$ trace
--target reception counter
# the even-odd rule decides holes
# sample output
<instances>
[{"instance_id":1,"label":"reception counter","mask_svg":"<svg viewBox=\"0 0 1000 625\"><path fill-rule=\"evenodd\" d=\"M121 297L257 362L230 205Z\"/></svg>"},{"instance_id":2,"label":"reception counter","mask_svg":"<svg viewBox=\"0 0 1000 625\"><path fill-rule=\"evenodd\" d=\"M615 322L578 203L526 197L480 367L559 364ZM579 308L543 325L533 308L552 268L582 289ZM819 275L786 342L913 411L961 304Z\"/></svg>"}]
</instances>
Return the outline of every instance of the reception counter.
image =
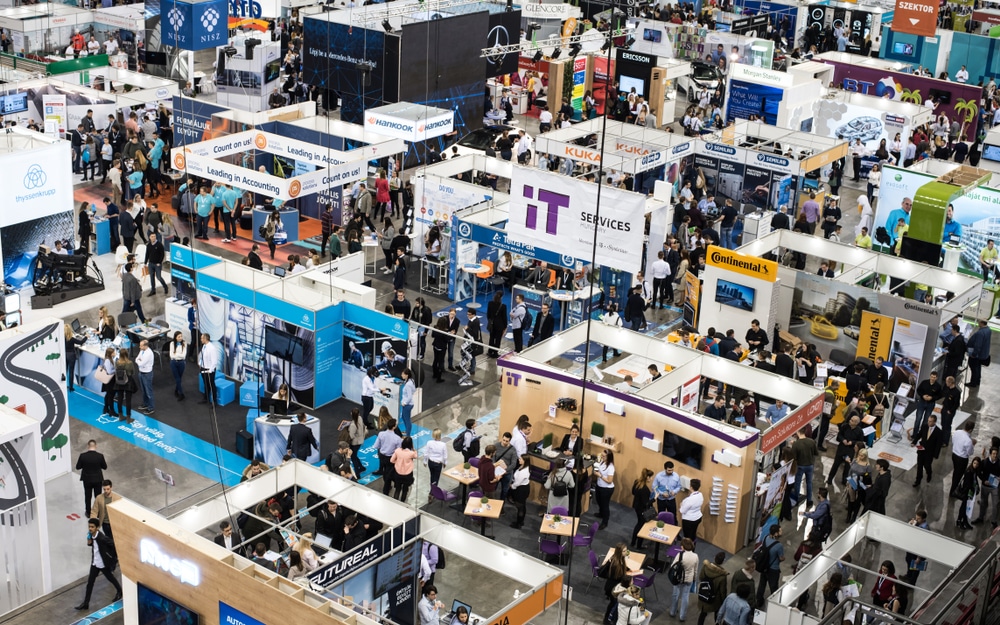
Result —
<instances>
[{"instance_id":1,"label":"reception counter","mask_svg":"<svg viewBox=\"0 0 1000 625\"><path fill-rule=\"evenodd\" d=\"M279 245L299 240L299 210L292 208L282 208L279 212L284 236L276 235L275 242ZM260 227L264 225L273 209L262 206L255 206L253 210L252 232L253 240L259 243L266 243L265 239L259 234Z\"/></svg>"},{"instance_id":2,"label":"reception counter","mask_svg":"<svg viewBox=\"0 0 1000 625\"><path fill-rule=\"evenodd\" d=\"M252 431L254 439L254 457L273 467L281 464L287 449L288 436L291 426L298 421L295 416L270 418L270 415L262 414L256 408L248 410L246 422L248 431ZM307 415L306 425L311 429L317 441L320 442L320 420L315 416ZM322 457L321 450L314 450L306 460L310 464L319 462Z\"/></svg>"}]
</instances>

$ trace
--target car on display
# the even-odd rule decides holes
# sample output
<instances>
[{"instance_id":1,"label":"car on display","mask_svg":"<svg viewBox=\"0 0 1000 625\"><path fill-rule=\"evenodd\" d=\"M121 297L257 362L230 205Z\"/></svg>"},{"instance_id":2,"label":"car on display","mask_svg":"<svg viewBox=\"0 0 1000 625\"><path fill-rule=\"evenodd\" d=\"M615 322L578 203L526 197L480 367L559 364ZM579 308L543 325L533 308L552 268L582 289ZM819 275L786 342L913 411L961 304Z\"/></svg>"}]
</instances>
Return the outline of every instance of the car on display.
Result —
<instances>
[{"instance_id":1,"label":"car on display","mask_svg":"<svg viewBox=\"0 0 1000 625\"><path fill-rule=\"evenodd\" d=\"M692 61L691 66L691 73L677 79L677 90L686 95L689 101L698 101L701 91L708 90L713 93L720 85L721 79L718 67L702 61Z\"/></svg>"},{"instance_id":2,"label":"car on display","mask_svg":"<svg viewBox=\"0 0 1000 625\"><path fill-rule=\"evenodd\" d=\"M875 117L867 116L861 116L854 119L847 123L840 126L836 131L836 136L842 136L844 140L848 141L852 143L857 139L861 139L862 143L877 139L881 136L883 125L881 120Z\"/></svg>"},{"instance_id":3,"label":"car on display","mask_svg":"<svg viewBox=\"0 0 1000 625\"><path fill-rule=\"evenodd\" d=\"M810 333L816 337L828 340L836 340L839 335L839 330L831 322L821 315L816 315L809 318L810 328Z\"/></svg>"},{"instance_id":4,"label":"car on display","mask_svg":"<svg viewBox=\"0 0 1000 625\"><path fill-rule=\"evenodd\" d=\"M488 126L474 130L463 136L456 142L445 147L441 154L447 153L450 158L452 151L452 147L457 146L459 155L481 154L501 136L504 130L508 130L516 145L519 127L505 125Z\"/></svg>"}]
</instances>

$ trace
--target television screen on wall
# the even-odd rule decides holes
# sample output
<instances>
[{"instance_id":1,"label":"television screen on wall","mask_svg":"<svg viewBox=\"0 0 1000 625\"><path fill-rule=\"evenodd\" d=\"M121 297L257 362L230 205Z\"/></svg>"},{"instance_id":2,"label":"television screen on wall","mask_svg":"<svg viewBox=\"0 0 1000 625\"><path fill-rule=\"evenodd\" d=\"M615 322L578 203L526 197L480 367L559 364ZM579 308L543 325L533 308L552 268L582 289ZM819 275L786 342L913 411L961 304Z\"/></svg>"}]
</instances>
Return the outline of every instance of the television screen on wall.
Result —
<instances>
[{"instance_id":1,"label":"television screen on wall","mask_svg":"<svg viewBox=\"0 0 1000 625\"><path fill-rule=\"evenodd\" d=\"M655 43L660 43L662 39L662 31L654 29L643 28L643 40Z\"/></svg>"},{"instance_id":2,"label":"television screen on wall","mask_svg":"<svg viewBox=\"0 0 1000 625\"><path fill-rule=\"evenodd\" d=\"M748 312L752 312L754 307L755 293L755 289L749 287L725 280L719 279L716 286L715 301L719 303L741 309Z\"/></svg>"},{"instance_id":3,"label":"television screen on wall","mask_svg":"<svg viewBox=\"0 0 1000 625\"><path fill-rule=\"evenodd\" d=\"M266 354L287 360L294 364L301 365L304 361L304 349L302 339L299 337L280 330L271 326L265 326L265 341L264 350Z\"/></svg>"},{"instance_id":4,"label":"television screen on wall","mask_svg":"<svg viewBox=\"0 0 1000 625\"><path fill-rule=\"evenodd\" d=\"M140 583L137 584L138 620L138 625L163 625L167 623L178 625L199 625L199 616L194 612L180 604L156 592Z\"/></svg>"},{"instance_id":5,"label":"television screen on wall","mask_svg":"<svg viewBox=\"0 0 1000 625\"><path fill-rule=\"evenodd\" d=\"M624 75L620 75L620 90L624 93L629 93L634 88L636 94L645 96L645 80Z\"/></svg>"},{"instance_id":6,"label":"television screen on wall","mask_svg":"<svg viewBox=\"0 0 1000 625\"><path fill-rule=\"evenodd\" d=\"M702 468L703 446L689 439L680 436L670 431L664 430L662 453L665 456L699 470Z\"/></svg>"},{"instance_id":7,"label":"television screen on wall","mask_svg":"<svg viewBox=\"0 0 1000 625\"><path fill-rule=\"evenodd\" d=\"M908 56L913 56L914 52L913 44L908 43L898 42L894 42L893 47L893 53L896 54Z\"/></svg>"}]
</instances>

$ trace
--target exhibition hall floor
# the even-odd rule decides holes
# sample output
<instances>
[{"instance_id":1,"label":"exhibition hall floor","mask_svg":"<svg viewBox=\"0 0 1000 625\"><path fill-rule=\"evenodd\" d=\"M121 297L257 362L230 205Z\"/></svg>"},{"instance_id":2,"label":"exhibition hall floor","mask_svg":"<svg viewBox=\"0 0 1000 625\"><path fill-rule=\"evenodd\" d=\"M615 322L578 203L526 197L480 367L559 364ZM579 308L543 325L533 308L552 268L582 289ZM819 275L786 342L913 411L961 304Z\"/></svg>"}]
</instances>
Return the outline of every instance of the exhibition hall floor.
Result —
<instances>
[{"instance_id":1,"label":"exhibition hall floor","mask_svg":"<svg viewBox=\"0 0 1000 625\"><path fill-rule=\"evenodd\" d=\"M115 491L151 509L177 512L219 488L218 482L232 483L248 462L235 455L234 433L245 424L247 409L232 405L217 409L215 423L206 405L199 404L193 365L188 366L188 399L182 403L174 401L170 371L157 369L154 381L158 409L151 419L133 410L137 424L163 434L164 445L139 443L134 425L130 430L100 417L100 400L84 390L70 396L72 454L85 450L87 440L95 437L110 466L105 476L115 481ZM3 618L9 625L74 624L87 615L72 609L82 599L88 562L81 488L76 475L66 475L47 484L47 501L54 593ZM499 386L495 361L480 357L476 387L460 388L454 375L446 372L446 384L425 384L424 411L415 418L415 425L427 431L440 427L446 436L458 434L467 418L476 418L485 441L494 441L499 433ZM918 489L911 487L914 472L895 470L886 509L890 516L906 520L919 508L927 508L931 530L975 545L991 531L988 523L970 531L955 530L957 502L946 497L951 478L950 453L946 449L935 463L935 478ZM448 567L436 580L446 603L455 597L487 608L503 598L493 597L491 580L478 565L449 557ZM592 577L585 549L575 552L566 574L573 593L568 623L600 623L606 603L602 594L603 580L595 580L588 593L587 586ZM994 407L1000 405L1000 371L988 367L981 387L967 396L962 407L976 420L975 437L982 441L997 431L999 418ZM526 553L538 554L539 505L531 502L523 530L510 529L513 513L507 510L491 529L497 540ZM635 518L630 508L613 503L611 524L597 534L593 549L601 555L620 540L627 543ZM679 622L668 615L671 586L660 575L655 587L646 594L655 624ZM793 528L788 523L782 540L788 557L782 567L783 576L790 575L794 550L802 539L805 522L799 515ZM858 188L841 188L844 232L852 233L858 218L855 208ZM98 301L88 299L89 310L52 308L51 314L95 325ZM903 566L903 554L889 550L861 552L860 547L853 560L870 568L886 557ZM426 469L418 464L416 485L408 499L411 505L426 505L428 488ZM101 578L95 587L90 613L107 605L115 592ZM343 399L316 412L329 423L347 415L351 404ZM833 488L834 533L845 529L840 484ZM454 523L463 523L464 516L435 502L424 509ZM121 282L107 271L104 299L117 304ZM379 292L378 309L388 302L392 291L379 273L372 282ZM149 317L163 313L163 294L142 300ZM933 566L919 578L922 588L937 583L947 572ZM675 312L650 312L657 333L667 327ZM553 608L532 622L546 625L563 621L559 608ZM709 538L698 543L697 552L702 559L713 557L717 550ZM85 620L117 625L124 622L121 611ZM335 429L326 426L321 443L324 454L335 446ZM215 246L214 252L238 261L242 247ZM745 549L725 563L728 571L737 570L751 550ZM168 489L156 479L155 468L174 476L175 486ZM824 455L816 486L832 465L832 450ZM450 302L425 295L434 311L448 307ZM692 598L687 622L696 618L697 600ZM538 129L536 119L525 119L530 130ZM442 487L458 487L443 476ZM596 521L590 513L583 518L585 525ZM810 259L809 269L815 271L819 259ZM381 480L373 480L370 487L381 488Z\"/></svg>"}]
</instances>

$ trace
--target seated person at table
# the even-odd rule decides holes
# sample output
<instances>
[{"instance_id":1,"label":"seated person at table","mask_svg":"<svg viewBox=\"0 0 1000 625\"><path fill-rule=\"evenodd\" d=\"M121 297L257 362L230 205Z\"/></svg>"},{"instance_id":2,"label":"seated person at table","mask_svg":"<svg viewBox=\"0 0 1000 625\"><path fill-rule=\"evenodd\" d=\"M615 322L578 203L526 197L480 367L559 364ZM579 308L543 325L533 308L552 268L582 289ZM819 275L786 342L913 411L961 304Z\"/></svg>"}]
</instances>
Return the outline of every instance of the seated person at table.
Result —
<instances>
[{"instance_id":1,"label":"seated person at table","mask_svg":"<svg viewBox=\"0 0 1000 625\"><path fill-rule=\"evenodd\" d=\"M271 396L272 402L275 407L275 412L280 413L287 414L290 404L290 398L288 386L286 383L282 383L279 387L278 391Z\"/></svg>"},{"instance_id":2,"label":"seated person at table","mask_svg":"<svg viewBox=\"0 0 1000 625\"><path fill-rule=\"evenodd\" d=\"M498 261L495 272L497 276L504 279L507 288L512 288L515 282L514 273L514 265L511 253L508 251L503 253L503 254Z\"/></svg>"},{"instance_id":3,"label":"seated person at table","mask_svg":"<svg viewBox=\"0 0 1000 625\"><path fill-rule=\"evenodd\" d=\"M107 315L103 320L103 326L100 332L100 338L103 340L114 340L118 333L116 323L114 319L111 315Z\"/></svg>"},{"instance_id":4,"label":"seated person at table","mask_svg":"<svg viewBox=\"0 0 1000 625\"><path fill-rule=\"evenodd\" d=\"M546 262L541 262L529 272L526 279L528 284L535 290L547 290L549 282L551 278L551 274Z\"/></svg>"}]
</instances>

